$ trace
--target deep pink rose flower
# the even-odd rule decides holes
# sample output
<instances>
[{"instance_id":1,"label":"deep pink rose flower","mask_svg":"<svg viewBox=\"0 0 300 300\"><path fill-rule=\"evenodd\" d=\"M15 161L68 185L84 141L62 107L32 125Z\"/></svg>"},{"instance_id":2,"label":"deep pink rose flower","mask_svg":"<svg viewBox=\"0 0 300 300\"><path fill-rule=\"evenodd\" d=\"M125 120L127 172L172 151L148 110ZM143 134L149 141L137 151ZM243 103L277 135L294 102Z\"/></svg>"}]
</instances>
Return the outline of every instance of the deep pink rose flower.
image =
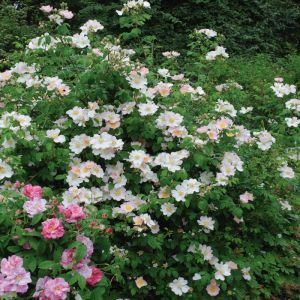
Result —
<instances>
[{"instance_id":1,"label":"deep pink rose flower","mask_svg":"<svg viewBox=\"0 0 300 300\"><path fill-rule=\"evenodd\" d=\"M82 208L77 204L70 204L69 206L65 208L64 206L60 205L59 207L59 211L63 214L65 218L68 223L74 223L85 218L85 214Z\"/></svg>"},{"instance_id":2,"label":"deep pink rose flower","mask_svg":"<svg viewBox=\"0 0 300 300\"><path fill-rule=\"evenodd\" d=\"M33 199L41 199L42 197L43 191L41 187L39 186L33 186L30 184L28 184L24 186L23 190L23 194L28 197L28 198L32 200Z\"/></svg>"},{"instance_id":3,"label":"deep pink rose flower","mask_svg":"<svg viewBox=\"0 0 300 300\"><path fill-rule=\"evenodd\" d=\"M92 286L96 285L98 282L102 280L103 276L103 272L98 268L94 266L91 266L92 272L92 276L87 279L87 283Z\"/></svg>"},{"instance_id":4,"label":"deep pink rose flower","mask_svg":"<svg viewBox=\"0 0 300 300\"><path fill-rule=\"evenodd\" d=\"M64 234L64 228L60 220L56 218L52 218L47 220L42 223L42 235L43 235L45 239L56 239L62 237Z\"/></svg>"}]
</instances>

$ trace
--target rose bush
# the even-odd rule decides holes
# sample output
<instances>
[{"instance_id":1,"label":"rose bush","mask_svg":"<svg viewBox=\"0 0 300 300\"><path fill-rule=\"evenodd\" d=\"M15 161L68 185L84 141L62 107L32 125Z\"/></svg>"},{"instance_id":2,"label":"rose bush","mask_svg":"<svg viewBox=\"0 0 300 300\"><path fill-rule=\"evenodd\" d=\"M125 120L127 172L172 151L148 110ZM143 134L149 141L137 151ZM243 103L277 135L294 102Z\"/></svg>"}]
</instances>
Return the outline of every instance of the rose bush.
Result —
<instances>
[{"instance_id":1,"label":"rose bush","mask_svg":"<svg viewBox=\"0 0 300 300\"><path fill-rule=\"evenodd\" d=\"M27 51L11 55L11 68L0 74L1 110L0 126L1 134L0 174L1 186L0 221L1 260L0 295L7 298L68 299L200 299L259 299L281 297L297 286L286 283L294 283L299 271L298 213L299 199L299 125L300 103L295 85L285 83L282 77L265 83L260 93L262 101L257 106L247 94L247 89L234 81L216 82L199 74L228 58L227 50L219 44L224 38L209 29L197 30L191 36L190 52L181 65L176 58L181 55L176 51L163 52L166 62L159 66L149 59L147 65L135 57L135 50L123 48L118 38L101 36L102 24L91 19L80 27L80 32L70 36L65 21L74 15L64 7L58 10L46 5L42 10L50 20L43 25L49 32L28 42ZM131 29L125 40L137 33L134 26L141 26L150 8L147 1L129 1L119 12L123 26Z\"/></svg>"}]
</instances>

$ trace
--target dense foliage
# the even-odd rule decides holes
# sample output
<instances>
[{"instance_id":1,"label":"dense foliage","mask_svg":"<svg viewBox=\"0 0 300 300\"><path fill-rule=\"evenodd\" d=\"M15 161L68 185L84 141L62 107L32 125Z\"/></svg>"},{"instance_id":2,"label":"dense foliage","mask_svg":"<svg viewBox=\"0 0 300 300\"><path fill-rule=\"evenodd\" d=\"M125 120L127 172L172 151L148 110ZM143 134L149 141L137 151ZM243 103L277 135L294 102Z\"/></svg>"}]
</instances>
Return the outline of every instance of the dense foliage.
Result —
<instances>
[{"instance_id":1,"label":"dense foliage","mask_svg":"<svg viewBox=\"0 0 300 300\"><path fill-rule=\"evenodd\" d=\"M110 29L109 12L101 23L95 20L83 20L77 30L68 25L75 17L65 4L60 7L43 6L40 11L45 15L37 36L28 41L24 50L16 51L5 59L7 68L0 73L0 260L0 298L56 300L71 299L212 299L297 299L300 290L298 281L299 275L300 135L299 56L290 56L275 63L265 55L246 61L229 57L231 53L222 46L225 40L224 35L209 29L192 30L186 38L186 52L181 54L175 46L162 51L150 47L152 41L143 30L156 8L147 2L138 0L133 6L117 5ZM116 38L110 35L117 21L124 30ZM32 10L37 3L31 2Z\"/></svg>"},{"instance_id":2,"label":"dense foliage","mask_svg":"<svg viewBox=\"0 0 300 300\"><path fill-rule=\"evenodd\" d=\"M168 50L170 48L184 52L187 48L188 41L187 36L196 28L213 28L227 37L225 45L232 54L250 55L267 52L281 56L299 48L300 20L300 5L298 1L292 0L270 0L240 1L218 0L213 1L203 0L151 0L151 18L142 30L142 36L147 38L152 47ZM40 33L37 25L42 19L42 14L37 12L41 2L36 0L3 0L0 4L0 50L0 58L5 57L7 53L21 46L22 42ZM124 1L94 0L60 1L52 1L52 4L58 5L58 3L66 2L75 15L71 23L74 32L87 19L101 20L109 34L119 34L124 30L120 28L118 17L114 11L119 9ZM45 4L51 4L50 0Z\"/></svg>"}]
</instances>

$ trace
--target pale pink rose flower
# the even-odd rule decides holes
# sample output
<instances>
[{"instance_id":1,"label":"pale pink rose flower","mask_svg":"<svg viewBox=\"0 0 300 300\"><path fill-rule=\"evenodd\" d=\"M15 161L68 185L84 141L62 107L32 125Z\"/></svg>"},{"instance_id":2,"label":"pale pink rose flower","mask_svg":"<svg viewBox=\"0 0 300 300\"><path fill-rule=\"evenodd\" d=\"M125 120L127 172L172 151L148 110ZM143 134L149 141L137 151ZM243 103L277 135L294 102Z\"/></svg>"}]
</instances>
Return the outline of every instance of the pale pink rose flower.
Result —
<instances>
[{"instance_id":1,"label":"pale pink rose flower","mask_svg":"<svg viewBox=\"0 0 300 300\"><path fill-rule=\"evenodd\" d=\"M232 261L228 261L230 262L227 262L228 265L231 270L235 270L239 268L238 267L236 263Z\"/></svg>"},{"instance_id":2,"label":"pale pink rose flower","mask_svg":"<svg viewBox=\"0 0 300 300\"><path fill-rule=\"evenodd\" d=\"M41 5L40 10L45 13L50 13L53 9L53 7L49 5L45 5L47 6L42 6Z\"/></svg>"},{"instance_id":3,"label":"pale pink rose flower","mask_svg":"<svg viewBox=\"0 0 300 300\"><path fill-rule=\"evenodd\" d=\"M103 56L103 52L102 52L97 48L93 48L92 51L93 54L100 57L101 56Z\"/></svg>"},{"instance_id":4,"label":"pale pink rose flower","mask_svg":"<svg viewBox=\"0 0 300 300\"><path fill-rule=\"evenodd\" d=\"M131 70L130 74L133 78L133 76L137 76L138 74L137 70Z\"/></svg>"},{"instance_id":5,"label":"pale pink rose flower","mask_svg":"<svg viewBox=\"0 0 300 300\"><path fill-rule=\"evenodd\" d=\"M73 18L74 15L71 11L67 10L60 10L59 13L62 17L66 19L70 19Z\"/></svg>"},{"instance_id":6,"label":"pale pink rose flower","mask_svg":"<svg viewBox=\"0 0 300 300\"><path fill-rule=\"evenodd\" d=\"M57 88L58 93L62 96L66 96L69 95L70 91L70 87L64 84L60 84Z\"/></svg>"},{"instance_id":7,"label":"pale pink rose flower","mask_svg":"<svg viewBox=\"0 0 300 300\"><path fill-rule=\"evenodd\" d=\"M0 269L2 274L7 276L9 275L18 273L19 271L23 266L23 260L21 257L14 255L13 255L7 258L3 258L1 261L1 267Z\"/></svg>"},{"instance_id":8,"label":"pale pink rose flower","mask_svg":"<svg viewBox=\"0 0 300 300\"><path fill-rule=\"evenodd\" d=\"M143 76L148 74L149 73L149 69L145 67L142 67L139 71L142 76L143 74Z\"/></svg>"},{"instance_id":9,"label":"pale pink rose flower","mask_svg":"<svg viewBox=\"0 0 300 300\"><path fill-rule=\"evenodd\" d=\"M197 131L199 133L206 133L208 130L208 126L202 126L198 128Z\"/></svg>"},{"instance_id":10,"label":"pale pink rose flower","mask_svg":"<svg viewBox=\"0 0 300 300\"><path fill-rule=\"evenodd\" d=\"M207 132L208 138L211 140L218 140L219 137L218 132L217 130L211 130Z\"/></svg>"},{"instance_id":11,"label":"pale pink rose flower","mask_svg":"<svg viewBox=\"0 0 300 300\"><path fill-rule=\"evenodd\" d=\"M177 74L179 75L175 75L171 77L171 79L176 81L180 81L184 79L184 74Z\"/></svg>"},{"instance_id":12,"label":"pale pink rose flower","mask_svg":"<svg viewBox=\"0 0 300 300\"><path fill-rule=\"evenodd\" d=\"M52 300L63 300L67 298L67 295L70 290L69 284L62 278L54 278L56 279L51 279L46 282L44 291L45 297L47 297Z\"/></svg>"},{"instance_id":13,"label":"pale pink rose flower","mask_svg":"<svg viewBox=\"0 0 300 300\"><path fill-rule=\"evenodd\" d=\"M28 285L31 281L30 273L26 271L23 267L23 258L14 255L7 258L3 258L1 261L0 287L0 296L12 293L26 293L28 289Z\"/></svg>"},{"instance_id":14,"label":"pale pink rose flower","mask_svg":"<svg viewBox=\"0 0 300 300\"><path fill-rule=\"evenodd\" d=\"M195 92L194 91L193 87L188 84L185 84L181 86L180 91L182 94L191 93Z\"/></svg>"},{"instance_id":15,"label":"pale pink rose flower","mask_svg":"<svg viewBox=\"0 0 300 300\"><path fill-rule=\"evenodd\" d=\"M45 211L47 210L46 205L47 203L45 199L41 199L35 198L32 200L26 201L23 206L23 209L26 211L30 218L32 218L36 215Z\"/></svg>"},{"instance_id":16,"label":"pale pink rose flower","mask_svg":"<svg viewBox=\"0 0 300 300\"><path fill-rule=\"evenodd\" d=\"M206 288L207 293L211 296L213 297L218 295L220 291L220 289L215 279L212 279L210 283Z\"/></svg>"},{"instance_id":17,"label":"pale pink rose flower","mask_svg":"<svg viewBox=\"0 0 300 300\"><path fill-rule=\"evenodd\" d=\"M9 290L10 292L25 293L26 293L28 289L28 285L31 281L31 277L29 272L25 272L27 271L23 268L17 273L14 272L14 273L8 276L4 279L10 283Z\"/></svg>"},{"instance_id":18,"label":"pale pink rose flower","mask_svg":"<svg viewBox=\"0 0 300 300\"><path fill-rule=\"evenodd\" d=\"M158 92L162 97L166 97L170 95L171 91L171 86L173 85L166 83L160 83L155 87Z\"/></svg>"},{"instance_id":19,"label":"pale pink rose flower","mask_svg":"<svg viewBox=\"0 0 300 300\"><path fill-rule=\"evenodd\" d=\"M246 191L245 193L240 195L240 197L239 197L241 202L244 203L248 203L249 201L253 201L254 198L252 193L250 193Z\"/></svg>"},{"instance_id":20,"label":"pale pink rose flower","mask_svg":"<svg viewBox=\"0 0 300 300\"><path fill-rule=\"evenodd\" d=\"M217 128L221 130L224 129L225 129L231 125L232 123L233 122L229 119L225 118L220 118L222 119L217 120L216 125Z\"/></svg>"}]
</instances>

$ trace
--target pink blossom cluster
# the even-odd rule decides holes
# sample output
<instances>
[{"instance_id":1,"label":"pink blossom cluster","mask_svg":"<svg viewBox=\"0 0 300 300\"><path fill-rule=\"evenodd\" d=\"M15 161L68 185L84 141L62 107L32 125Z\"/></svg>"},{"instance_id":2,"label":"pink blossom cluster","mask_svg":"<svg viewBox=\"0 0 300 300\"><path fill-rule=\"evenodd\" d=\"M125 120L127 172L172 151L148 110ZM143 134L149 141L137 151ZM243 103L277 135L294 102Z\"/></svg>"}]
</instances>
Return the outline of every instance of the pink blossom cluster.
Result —
<instances>
[{"instance_id":1,"label":"pink blossom cluster","mask_svg":"<svg viewBox=\"0 0 300 300\"><path fill-rule=\"evenodd\" d=\"M63 268L67 269L71 269L75 270L86 279L87 283L92 286L98 283L103 277L103 272L95 266L88 266L91 257L93 253L93 244L91 240L87 237L83 235L78 235L76 240L84 244L87 249L86 256L78 262L76 262L75 253L76 249L74 248L64 250L62 254L60 263Z\"/></svg>"},{"instance_id":2,"label":"pink blossom cluster","mask_svg":"<svg viewBox=\"0 0 300 300\"><path fill-rule=\"evenodd\" d=\"M56 24L60 25L63 23L64 19L72 19L74 15L72 12L66 9L54 9L52 6L48 5L44 5L40 7L40 9L41 11L46 14L49 14L48 17L49 20L56 23Z\"/></svg>"},{"instance_id":3,"label":"pink blossom cluster","mask_svg":"<svg viewBox=\"0 0 300 300\"><path fill-rule=\"evenodd\" d=\"M35 215L43 212L47 210L46 205L47 203L45 199L41 199L43 192L42 188L39 186L33 186L30 184L28 184L24 186L23 190L23 194L30 199L28 200L30 201L26 201L23 206L23 209L26 211L30 218L33 218Z\"/></svg>"},{"instance_id":4,"label":"pink blossom cluster","mask_svg":"<svg viewBox=\"0 0 300 300\"><path fill-rule=\"evenodd\" d=\"M63 300L67 298L67 295L70 290L69 284L62 278L55 278L53 279L47 276L42 278L38 279L36 286L36 290L33 296L33 298L37 298L41 300Z\"/></svg>"},{"instance_id":5,"label":"pink blossom cluster","mask_svg":"<svg viewBox=\"0 0 300 300\"><path fill-rule=\"evenodd\" d=\"M28 289L28 285L31 281L30 273L26 271L23 267L23 259L18 256L14 255L7 258L3 258L1 261L0 285L0 297L5 296L11 293L26 293Z\"/></svg>"}]
</instances>

